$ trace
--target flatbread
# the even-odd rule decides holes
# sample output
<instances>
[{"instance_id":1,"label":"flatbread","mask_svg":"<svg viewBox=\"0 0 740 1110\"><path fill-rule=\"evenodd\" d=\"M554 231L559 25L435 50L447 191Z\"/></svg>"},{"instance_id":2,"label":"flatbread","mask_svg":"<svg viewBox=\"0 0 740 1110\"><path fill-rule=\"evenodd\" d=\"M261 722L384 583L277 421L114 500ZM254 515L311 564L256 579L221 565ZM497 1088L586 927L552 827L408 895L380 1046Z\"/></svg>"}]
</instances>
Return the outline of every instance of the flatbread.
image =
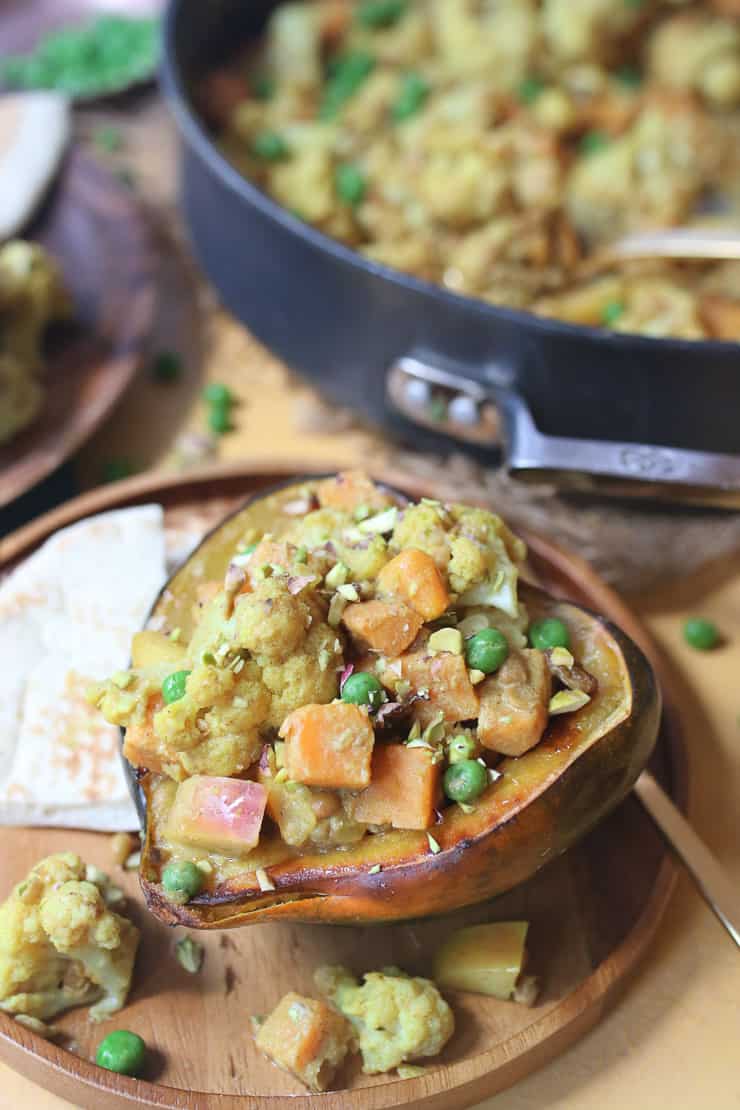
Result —
<instances>
[{"instance_id":1,"label":"flatbread","mask_svg":"<svg viewBox=\"0 0 740 1110\"><path fill-rule=\"evenodd\" d=\"M29 221L56 174L69 141L71 128L69 104L66 98L55 92L38 91L0 96L0 241L19 233Z\"/></svg>"},{"instance_id":2,"label":"flatbread","mask_svg":"<svg viewBox=\"0 0 740 1110\"><path fill-rule=\"evenodd\" d=\"M78 523L56 534L0 584L0 825L50 825L113 831L136 828L138 823L119 758L120 736L84 698L89 684L128 666L132 634L141 627L166 574L163 510L157 504L109 512Z\"/></svg>"}]
</instances>

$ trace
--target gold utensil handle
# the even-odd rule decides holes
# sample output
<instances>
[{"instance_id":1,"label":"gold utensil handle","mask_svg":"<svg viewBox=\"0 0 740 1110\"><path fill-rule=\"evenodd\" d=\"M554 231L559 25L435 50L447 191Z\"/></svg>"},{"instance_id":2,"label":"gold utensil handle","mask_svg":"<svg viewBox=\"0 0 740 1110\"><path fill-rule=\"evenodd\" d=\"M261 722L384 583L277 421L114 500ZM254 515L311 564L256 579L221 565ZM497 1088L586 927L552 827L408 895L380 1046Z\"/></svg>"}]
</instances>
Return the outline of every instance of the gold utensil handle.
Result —
<instances>
[{"instance_id":1,"label":"gold utensil handle","mask_svg":"<svg viewBox=\"0 0 740 1110\"><path fill-rule=\"evenodd\" d=\"M735 942L740 948L740 893L716 859L650 773L643 771L633 789L691 875L705 900Z\"/></svg>"}]
</instances>

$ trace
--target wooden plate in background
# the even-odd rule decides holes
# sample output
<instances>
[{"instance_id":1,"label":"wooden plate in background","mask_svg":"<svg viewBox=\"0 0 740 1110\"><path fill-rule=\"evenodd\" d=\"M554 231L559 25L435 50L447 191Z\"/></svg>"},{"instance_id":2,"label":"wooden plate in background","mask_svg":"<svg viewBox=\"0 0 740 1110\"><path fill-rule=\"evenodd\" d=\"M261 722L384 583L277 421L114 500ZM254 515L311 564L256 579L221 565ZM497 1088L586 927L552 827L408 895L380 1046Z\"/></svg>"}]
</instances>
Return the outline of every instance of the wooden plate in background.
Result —
<instances>
[{"instance_id":1,"label":"wooden plate in background","mask_svg":"<svg viewBox=\"0 0 740 1110\"><path fill-rule=\"evenodd\" d=\"M521 887L484 906L432 921L364 928L267 924L200 936L207 950L203 972L191 977L176 962L171 947L183 930L169 931L145 912L134 875L123 875L143 937L132 994L125 1011L99 1028L88 1025L84 1011L69 1014L58 1022L76 1042L77 1055L46 1042L0 1014L0 1058L27 1077L79 1106L105 1110L142 1106L223 1110L296 1110L310 1106L336 1110L377 1110L410 1106L433 1110L457 1110L505 1088L561 1052L595 1024L646 950L664 914L677 870L657 831L635 798L631 797L581 843ZM340 1079L346 1086L321 1096L309 1096L299 1085L256 1053L248 1028L248 1014L267 1012L287 989L311 990L311 970L321 962L346 962L359 972L393 962L416 974L430 973L430 956L439 940L459 924L514 917L531 920L531 967L541 975L544 992L533 1010L467 993L449 994L458 1022L454 1038L422 1078L363 1077L355 1059ZM248 467L219 468L200 476L143 476L91 493L46 516L0 544L2 570L32 550L56 528L96 511L152 500L162 503L172 527L202 516L210 526L252 492L290 475L274 462ZM577 557L530 535L531 566L547 589L599 610L617 622L649 651L665 679L646 631L607 586ZM5 829L0 871L0 891L5 892L42 855L63 849L77 851L86 859L110 870L109 837L58 830ZM155 1053L145 1080L128 1079L99 1069L89 1062L102 1035L121 1026L140 1033ZM687 789L683 745L669 702L652 768L679 805L685 806ZM413 495L435 491L414 483ZM376 472L377 477L393 483L394 475Z\"/></svg>"},{"instance_id":2,"label":"wooden plate in background","mask_svg":"<svg viewBox=\"0 0 740 1110\"><path fill-rule=\"evenodd\" d=\"M69 153L59 179L27 237L40 240L59 261L75 305L75 324L50 334L49 353L43 379L46 396L38 420L0 449L0 507L4 506L52 472L76 450L105 419L134 376L146 348L155 304L154 257L145 217L132 190L74 147Z\"/></svg>"}]
</instances>

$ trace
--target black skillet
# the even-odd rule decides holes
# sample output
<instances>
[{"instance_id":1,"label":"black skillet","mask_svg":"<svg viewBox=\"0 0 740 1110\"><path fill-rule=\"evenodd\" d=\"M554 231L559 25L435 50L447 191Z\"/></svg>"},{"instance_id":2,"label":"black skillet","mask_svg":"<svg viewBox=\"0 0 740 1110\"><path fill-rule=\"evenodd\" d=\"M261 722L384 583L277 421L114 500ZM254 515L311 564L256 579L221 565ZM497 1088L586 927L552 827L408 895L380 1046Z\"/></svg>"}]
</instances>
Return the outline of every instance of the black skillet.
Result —
<instances>
[{"instance_id":1,"label":"black skillet","mask_svg":"<svg viewBox=\"0 0 740 1110\"><path fill-rule=\"evenodd\" d=\"M164 82L182 138L182 202L194 247L205 270L229 308L271 349L339 403L351 405L415 443L429 445L430 432L456 436L490 453L498 451L500 424L507 467L521 477L552 478L574 488L740 504L740 344L653 339L564 324L464 297L374 263L295 218L243 178L218 151L192 104L191 93L200 78L260 33L275 0L169 0L164 29Z\"/></svg>"}]
</instances>

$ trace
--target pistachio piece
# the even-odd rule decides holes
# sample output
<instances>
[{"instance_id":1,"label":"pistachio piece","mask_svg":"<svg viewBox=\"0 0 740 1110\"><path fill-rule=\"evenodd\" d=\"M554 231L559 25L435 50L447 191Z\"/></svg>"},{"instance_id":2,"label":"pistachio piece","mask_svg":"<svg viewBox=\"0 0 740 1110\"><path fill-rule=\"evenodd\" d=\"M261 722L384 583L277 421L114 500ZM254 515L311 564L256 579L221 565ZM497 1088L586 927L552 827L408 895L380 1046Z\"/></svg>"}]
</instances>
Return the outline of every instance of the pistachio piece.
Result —
<instances>
[{"instance_id":1,"label":"pistachio piece","mask_svg":"<svg viewBox=\"0 0 740 1110\"><path fill-rule=\"evenodd\" d=\"M549 715L558 715L577 711L587 704L591 700L589 695L582 691L578 690L562 690L557 693L550 699L549 706Z\"/></svg>"},{"instance_id":2,"label":"pistachio piece","mask_svg":"<svg viewBox=\"0 0 740 1110\"><path fill-rule=\"evenodd\" d=\"M391 532L394 528L397 520L398 510L396 507L391 507L377 514L362 521L358 526L360 532L366 534L383 534Z\"/></svg>"},{"instance_id":3,"label":"pistachio piece","mask_svg":"<svg viewBox=\"0 0 740 1110\"><path fill-rule=\"evenodd\" d=\"M463 650L463 636L458 628L444 628L433 632L429 639L427 647L430 654L436 654L444 652L460 655Z\"/></svg>"},{"instance_id":4,"label":"pistachio piece","mask_svg":"<svg viewBox=\"0 0 740 1110\"><path fill-rule=\"evenodd\" d=\"M176 942L175 947L175 953L179 963L185 970L192 974L197 974L200 970L202 966L204 958L204 949L202 945L194 940L189 936L186 936Z\"/></svg>"},{"instance_id":5,"label":"pistachio piece","mask_svg":"<svg viewBox=\"0 0 740 1110\"><path fill-rule=\"evenodd\" d=\"M567 648L561 647L556 647L551 649L549 656L551 663L556 666L569 668L573 667L575 661L573 656Z\"/></svg>"},{"instance_id":6,"label":"pistachio piece","mask_svg":"<svg viewBox=\"0 0 740 1110\"><path fill-rule=\"evenodd\" d=\"M347 581L350 573L349 568L343 562L338 561L325 576L325 584L328 589L336 590L340 586L344 585Z\"/></svg>"}]
</instances>

